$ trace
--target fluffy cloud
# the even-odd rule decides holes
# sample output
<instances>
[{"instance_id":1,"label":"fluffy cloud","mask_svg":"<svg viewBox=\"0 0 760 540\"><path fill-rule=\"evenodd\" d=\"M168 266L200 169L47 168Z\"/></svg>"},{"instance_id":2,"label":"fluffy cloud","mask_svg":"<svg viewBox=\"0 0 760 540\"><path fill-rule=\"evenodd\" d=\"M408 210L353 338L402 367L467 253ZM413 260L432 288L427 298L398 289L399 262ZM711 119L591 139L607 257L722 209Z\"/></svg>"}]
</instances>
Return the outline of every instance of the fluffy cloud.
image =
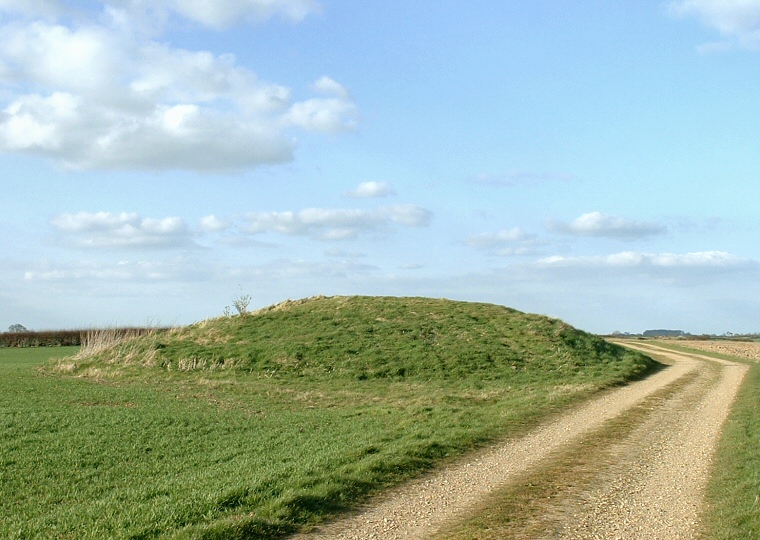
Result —
<instances>
[{"instance_id":1,"label":"fluffy cloud","mask_svg":"<svg viewBox=\"0 0 760 540\"><path fill-rule=\"evenodd\" d=\"M169 248L188 247L192 245L189 229L180 217L169 217L157 219L151 218L144 218L135 213L118 213L100 212L94 213L80 212L75 214L60 214L51 221L53 225L63 237L64 244L80 248Z\"/></svg>"},{"instance_id":2,"label":"fluffy cloud","mask_svg":"<svg viewBox=\"0 0 760 540\"><path fill-rule=\"evenodd\" d=\"M290 88L259 80L254 72L240 66L234 56L175 48L145 37L129 14L112 7L109 22L68 23L47 18L28 22L14 21L0 27L0 82L6 88L0 100L0 152L20 152L45 156L72 169L182 169L206 172L231 171L293 160L294 130L332 134L354 130L359 123L358 111L345 86L324 75L311 86L319 96L294 102ZM310 1L192 2L198 12L263 13L270 11L298 13L314 3ZM36 12L51 11L52 3L41 3ZM191 2L174 2L187 11Z\"/></svg>"},{"instance_id":3,"label":"fluffy cloud","mask_svg":"<svg viewBox=\"0 0 760 540\"><path fill-rule=\"evenodd\" d=\"M217 217L214 215L208 215L200 219L199 226L200 230L204 232L218 232L226 230L230 227L230 223Z\"/></svg>"},{"instance_id":4,"label":"fluffy cloud","mask_svg":"<svg viewBox=\"0 0 760 540\"><path fill-rule=\"evenodd\" d=\"M372 210L342 209L326 209L312 208L299 211L271 212L255 212L247 214L248 224L245 230L251 234L268 233L275 233L296 236L306 236L321 240L341 240L354 238L362 234L380 233L389 229L393 224L409 227L421 227L429 225L431 214L426 209L411 205L398 205Z\"/></svg>"},{"instance_id":5,"label":"fluffy cloud","mask_svg":"<svg viewBox=\"0 0 760 540\"><path fill-rule=\"evenodd\" d=\"M359 119L358 110L356 106L350 99L348 91L344 86L328 77L324 76L312 85L313 90L326 95L326 97L310 99L293 104L283 118L284 125L296 126L311 132L337 133L354 130L358 127Z\"/></svg>"},{"instance_id":6,"label":"fluffy cloud","mask_svg":"<svg viewBox=\"0 0 760 540\"><path fill-rule=\"evenodd\" d=\"M375 198L384 197L397 194L390 183L384 182L370 181L361 183L353 190L344 193L345 197L358 199L365 198Z\"/></svg>"},{"instance_id":7,"label":"fluffy cloud","mask_svg":"<svg viewBox=\"0 0 760 540\"><path fill-rule=\"evenodd\" d=\"M704 44L701 48L703 50L720 49L728 47L735 42L738 46L756 49L760 47L760 1L756 0L678 0L670 3L669 7L672 14L679 16L696 16L706 25L719 31L721 35L734 41Z\"/></svg>"},{"instance_id":8,"label":"fluffy cloud","mask_svg":"<svg viewBox=\"0 0 760 540\"><path fill-rule=\"evenodd\" d=\"M599 212L592 212L583 215L573 221L568 223L551 220L547 221L547 229L553 232L573 236L604 237L622 240L636 240L650 236L668 233L666 227L656 223L636 221L620 217L603 214Z\"/></svg>"},{"instance_id":9,"label":"fluffy cloud","mask_svg":"<svg viewBox=\"0 0 760 540\"><path fill-rule=\"evenodd\" d=\"M327 76L323 76L312 84L312 89L317 92L322 94L334 96L345 99L351 98L348 89L344 86L331 78Z\"/></svg>"},{"instance_id":10,"label":"fluffy cloud","mask_svg":"<svg viewBox=\"0 0 760 540\"><path fill-rule=\"evenodd\" d=\"M493 251L496 255L524 255L533 254L540 243L536 235L527 233L518 228L512 228L498 231L478 234L469 237L464 241L465 245L478 249L489 251Z\"/></svg>"}]
</instances>

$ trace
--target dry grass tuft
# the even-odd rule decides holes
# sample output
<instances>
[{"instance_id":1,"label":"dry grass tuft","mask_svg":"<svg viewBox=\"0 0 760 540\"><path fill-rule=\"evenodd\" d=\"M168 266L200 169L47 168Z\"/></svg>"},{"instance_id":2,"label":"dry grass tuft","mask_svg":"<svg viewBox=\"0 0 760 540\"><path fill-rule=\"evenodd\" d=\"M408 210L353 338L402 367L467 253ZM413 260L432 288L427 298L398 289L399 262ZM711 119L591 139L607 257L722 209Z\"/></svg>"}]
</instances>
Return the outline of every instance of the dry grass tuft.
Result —
<instances>
[{"instance_id":1,"label":"dry grass tuft","mask_svg":"<svg viewBox=\"0 0 760 540\"><path fill-rule=\"evenodd\" d=\"M127 339L135 335L128 333L118 333L115 329L99 329L87 331L82 341L82 345L80 350L75 357L77 359L87 358L98 355L113 348Z\"/></svg>"}]
</instances>

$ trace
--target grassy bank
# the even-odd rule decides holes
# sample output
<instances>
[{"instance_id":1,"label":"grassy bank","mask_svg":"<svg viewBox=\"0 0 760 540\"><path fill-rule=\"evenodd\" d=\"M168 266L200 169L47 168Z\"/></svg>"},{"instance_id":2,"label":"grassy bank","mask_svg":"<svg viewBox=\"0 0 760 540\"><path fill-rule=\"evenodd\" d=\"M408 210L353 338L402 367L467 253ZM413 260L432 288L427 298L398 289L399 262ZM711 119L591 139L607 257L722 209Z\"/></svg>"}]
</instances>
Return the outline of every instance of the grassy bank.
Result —
<instances>
[{"instance_id":1,"label":"grassy bank","mask_svg":"<svg viewBox=\"0 0 760 540\"><path fill-rule=\"evenodd\" d=\"M557 321L496 306L420 299L372 298L327 298L290 303L244 317L228 317L104 347L35 369L41 358L16 350L0 350L0 471L3 497L0 501L0 538L277 538L351 507L367 495L432 467L435 463L509 433L519 432L540 418L605 387L642 375L653 364L643 356L615 347Z\"/></svg>"}]
</instances>

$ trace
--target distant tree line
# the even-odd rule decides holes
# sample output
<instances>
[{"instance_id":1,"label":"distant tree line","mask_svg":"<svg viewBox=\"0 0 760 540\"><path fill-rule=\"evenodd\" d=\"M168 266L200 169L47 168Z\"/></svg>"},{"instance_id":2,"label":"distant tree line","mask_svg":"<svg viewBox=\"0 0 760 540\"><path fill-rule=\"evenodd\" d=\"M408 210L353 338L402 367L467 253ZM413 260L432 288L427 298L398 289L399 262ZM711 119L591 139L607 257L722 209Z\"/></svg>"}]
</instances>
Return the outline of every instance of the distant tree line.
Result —
<instances>
[{"instance_id":1,"label":"distant tree line","mask_svg":"<svg viewBox=\"0 0 760 540\"><path fill-rule=\"evenodd\" d=\"M738 333L727 332L721 335L713 334L693 334L679 330L655 329L657 330L647 330L642 333L638 334L616 331L608 336L614 338L656 338L660 337L677 338L681 338L693 340L719 340L742 341L760 341L760 333L736 334Z\"/></svg>"},{"instance_id":2,"label":"distant tree line","mask_svg":"<svg viewBox=\"0 0 760 540\"><path fill-rule=\"evenodd\" d=\"M691 335L681 330L674 330L658 329L653 330L647 330L643 332L643 337L675 337Z\"/></svg>"},{"instance_id":3,"label":"distant tree line","mask_svg":"<svg viewBox=\"0 0 760 540\"><path fill-rule=\"evenodd\" d=\"M80 346L88 332L92 332L93 329L60 330L48 331L30 331L20 325L12 325L8 332L0 333L0 347L36 347L59 346ZM113 329L119 334L139 335L151 332L160 331L165 331L167 328L144 328L127 327ZM15 328L20 326L22 330Z\"/></svg>"}]
</instances>

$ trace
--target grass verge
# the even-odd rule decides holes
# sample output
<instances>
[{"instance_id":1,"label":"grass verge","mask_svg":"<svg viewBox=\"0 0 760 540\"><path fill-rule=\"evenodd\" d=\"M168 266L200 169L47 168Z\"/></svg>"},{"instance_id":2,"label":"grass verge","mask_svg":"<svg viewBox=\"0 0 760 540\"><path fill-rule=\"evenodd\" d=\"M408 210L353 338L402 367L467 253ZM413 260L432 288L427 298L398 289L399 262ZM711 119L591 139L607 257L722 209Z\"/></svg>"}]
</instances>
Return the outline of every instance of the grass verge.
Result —
<instances>
[{"instance_id":1,"label":"grass verge","mask_svg":"<svg viewBox=\"0 0 760 540\"><path fill-rule=\"evenodd\" d=\"M557 321L495 306L417 299L332 298L290 303L254 315L221 318L158 335L144 336L53 362L43 371L32 369L39 359L12 355L22 352L0 350L0 480L4 496L0 502L0 538L156 538L231 539L278 538L350 508L366 496L418 474L439 462L502 436L523 430L540 419L603 388L640 376L655 365L650 359L608 344Z\"/></svg>"}]
</instances>

